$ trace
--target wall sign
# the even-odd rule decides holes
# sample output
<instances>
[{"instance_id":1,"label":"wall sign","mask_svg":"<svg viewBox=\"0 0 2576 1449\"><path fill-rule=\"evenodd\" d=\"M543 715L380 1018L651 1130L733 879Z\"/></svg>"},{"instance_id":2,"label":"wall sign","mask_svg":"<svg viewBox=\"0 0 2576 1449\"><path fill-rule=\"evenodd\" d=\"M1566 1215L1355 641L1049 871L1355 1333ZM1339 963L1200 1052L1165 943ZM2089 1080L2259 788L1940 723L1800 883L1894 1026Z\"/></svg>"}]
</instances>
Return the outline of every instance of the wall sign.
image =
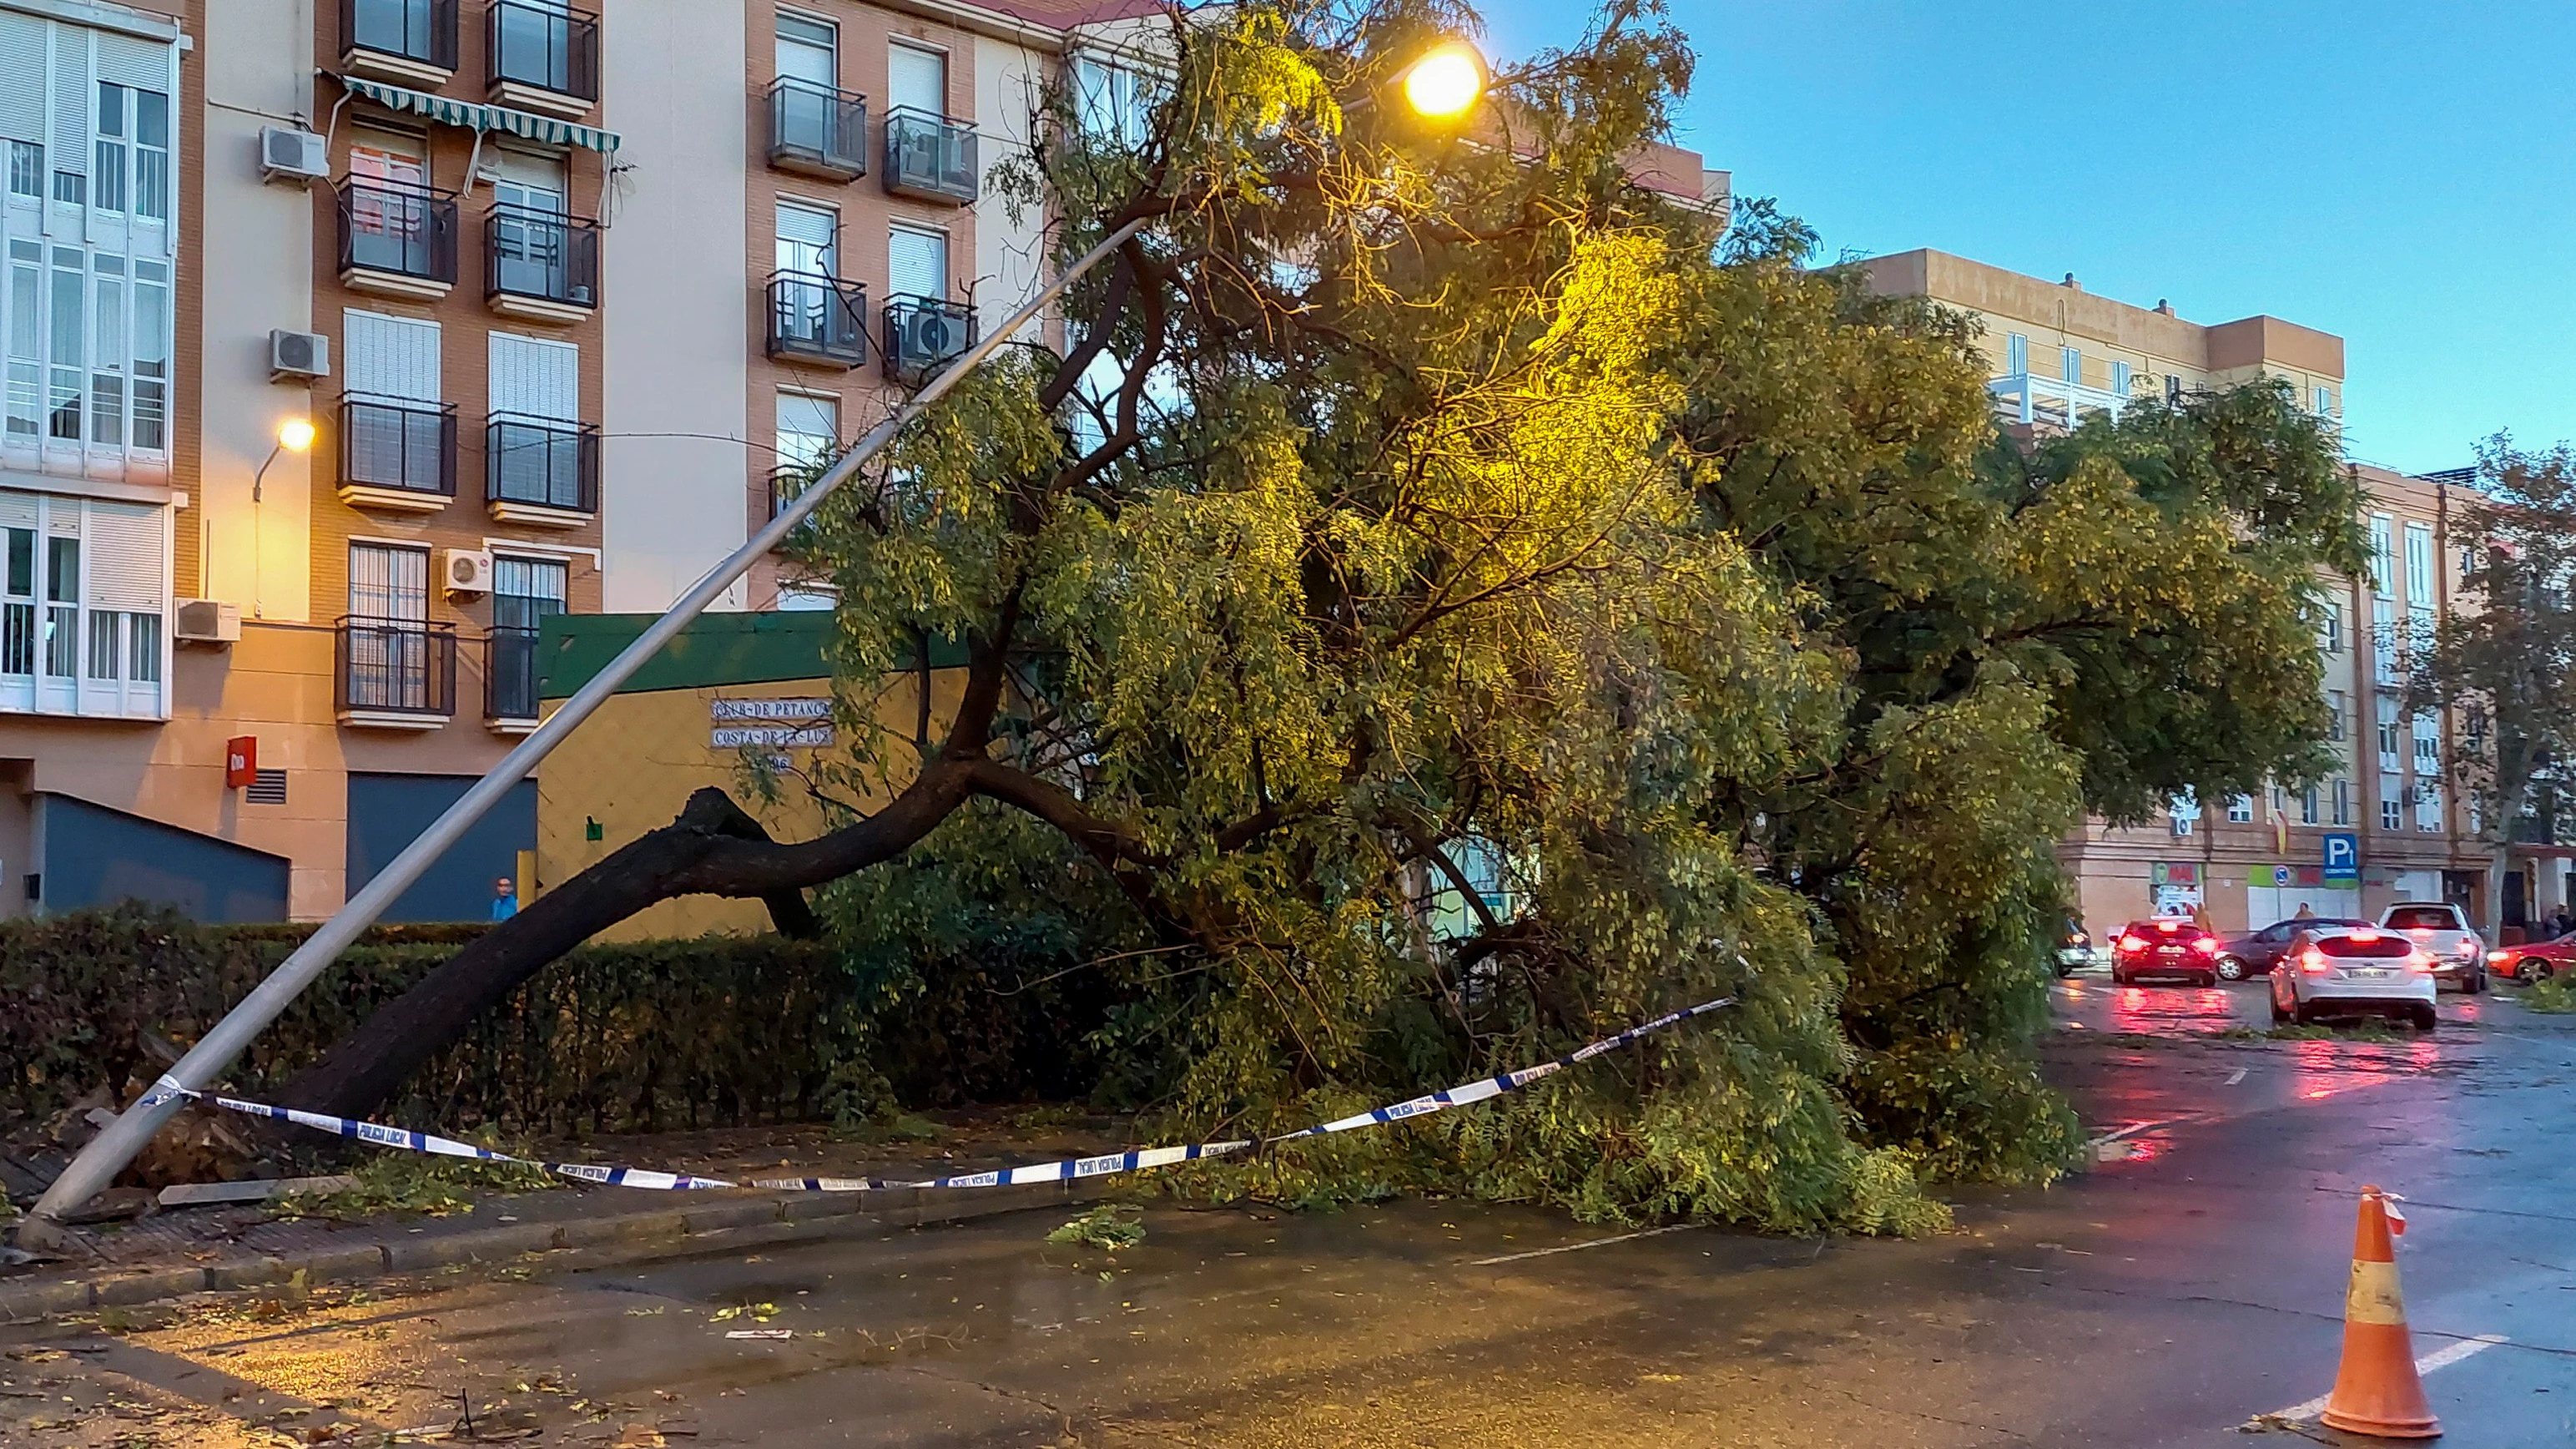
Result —
<instances>
[{"instance_id":1,"label":"wall sign","mask_svg":"<svg viewBox=\"0 0 2576 1449\"><path fill-rule=\"evenodd\" d=\"M831 746L835 740L831 701L824 698L718 698L710 700L711 746L720 749L736 749L747 746L774 748L818 748Z\"/></svg>"}]
</instances>

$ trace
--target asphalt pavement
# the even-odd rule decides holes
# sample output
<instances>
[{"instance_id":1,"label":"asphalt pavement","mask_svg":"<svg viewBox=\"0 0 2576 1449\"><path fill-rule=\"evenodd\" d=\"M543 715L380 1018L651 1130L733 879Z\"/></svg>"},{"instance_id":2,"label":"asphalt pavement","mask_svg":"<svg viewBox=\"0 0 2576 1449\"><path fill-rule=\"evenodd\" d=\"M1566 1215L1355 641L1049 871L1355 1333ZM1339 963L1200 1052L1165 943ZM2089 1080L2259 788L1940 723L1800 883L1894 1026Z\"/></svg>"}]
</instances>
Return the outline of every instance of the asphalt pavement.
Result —
<instances>
[{"instance_id":1,"label":"asphalt pavement","mask_svg":"<svg viewBox=\"0 0 2576 1449\"><path fill-rule=\"evenodd\" d=\"M1627 1234L1540 1211L1415 1200L1330 1214L1152 1208L1142 1244L1114 1255L1044 1243L1062 1211L861 1239L815 1230L755 1244L708 1242L674 1260L567 1271L539 1259L499 1275L459 1274L392 1296L325 1307L253 1304L110 1335L20 1329L0 1380L0 1443L113 1444L136 1425L169 1445L255 1443L269 1424L309 1444L404 1428L444 1430L471 1406L479 1434L538 1444L724 1446L1494 1446L2208 1446L2254 1442L2238 1426L2321 1396L2333 1381L2357 1187L2375 1181L2408 1200L2401 1270L2427 1386L2454 1444L2499 1449L2576 1443L2576 1021L2527 1014L2503 998L2444 998L2444 1024L2426 1038L2269 1040L2261 987L2123 988L2081 977L2060 987L2048 1062L2100 1139L2096 1169L2053 1189L1961 1193L1959 1232L1918 1241L1790 1240L1701 1227ZM2264 1433L2283 1444L2338 1437L2296 1418Z\"/></svg>"}]
</instances>

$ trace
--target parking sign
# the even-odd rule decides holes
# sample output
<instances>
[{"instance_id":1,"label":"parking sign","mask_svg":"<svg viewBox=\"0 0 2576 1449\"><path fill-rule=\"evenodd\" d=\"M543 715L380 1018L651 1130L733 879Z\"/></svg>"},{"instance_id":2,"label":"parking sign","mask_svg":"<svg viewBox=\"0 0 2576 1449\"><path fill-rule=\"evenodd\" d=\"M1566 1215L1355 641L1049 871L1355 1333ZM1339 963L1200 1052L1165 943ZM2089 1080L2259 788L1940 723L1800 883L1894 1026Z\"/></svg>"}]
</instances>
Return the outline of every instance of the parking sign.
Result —
<instances>
[{"instance_id":1,"label":"parking sign","mask_svg":"<svg viewBox=\"0 0 2576 1449\"><path fill-rule=\"evenodd\" d=\"M2323 881L2327 884L2358 885L2360 878L2360 865L2357 833L2336 832L2323 835Z\"/></svg>"}]
</instances>

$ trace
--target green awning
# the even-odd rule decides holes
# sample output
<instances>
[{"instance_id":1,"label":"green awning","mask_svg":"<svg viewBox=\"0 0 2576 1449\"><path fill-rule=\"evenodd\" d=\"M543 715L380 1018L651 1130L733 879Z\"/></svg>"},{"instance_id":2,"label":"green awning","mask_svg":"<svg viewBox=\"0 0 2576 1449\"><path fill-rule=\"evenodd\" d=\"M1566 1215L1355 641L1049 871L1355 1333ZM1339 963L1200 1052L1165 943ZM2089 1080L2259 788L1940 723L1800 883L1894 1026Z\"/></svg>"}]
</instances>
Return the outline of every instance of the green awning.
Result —
<instances>
[{"instance_id":1,"label":"green awning","mask_svg":"<svg viewBox=\"0 0 2576 1449\"><path fill-rule=\"evenodd\" d=\"M420 115L430 120L480 132L499 131L540 142L588 149L605 154L617 151L621 139L616 132L504 107L469 103L348 75L334 76L349 93L396 111Z\"/></svg>"}]
</instances>

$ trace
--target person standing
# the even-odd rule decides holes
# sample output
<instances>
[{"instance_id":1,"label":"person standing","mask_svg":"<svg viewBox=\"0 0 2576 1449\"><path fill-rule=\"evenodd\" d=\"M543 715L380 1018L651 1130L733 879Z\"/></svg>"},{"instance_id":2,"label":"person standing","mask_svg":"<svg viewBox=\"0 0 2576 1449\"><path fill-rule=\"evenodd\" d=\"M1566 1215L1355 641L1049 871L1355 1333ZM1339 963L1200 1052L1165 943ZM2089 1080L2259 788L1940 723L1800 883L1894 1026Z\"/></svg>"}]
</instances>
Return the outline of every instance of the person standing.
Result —
<instances>
[{"instance_id":1,"label":"person standing","mask_svg":"<svg viewBox=\"0 0 2576 1449\"><path fill-rule=\"evenodd\" d=\"M490 920L496 923L509 920L517 914L519 904L514 879L504 875L496 880L495 896L490 909Z\"/></svg>"}]
</instances>

